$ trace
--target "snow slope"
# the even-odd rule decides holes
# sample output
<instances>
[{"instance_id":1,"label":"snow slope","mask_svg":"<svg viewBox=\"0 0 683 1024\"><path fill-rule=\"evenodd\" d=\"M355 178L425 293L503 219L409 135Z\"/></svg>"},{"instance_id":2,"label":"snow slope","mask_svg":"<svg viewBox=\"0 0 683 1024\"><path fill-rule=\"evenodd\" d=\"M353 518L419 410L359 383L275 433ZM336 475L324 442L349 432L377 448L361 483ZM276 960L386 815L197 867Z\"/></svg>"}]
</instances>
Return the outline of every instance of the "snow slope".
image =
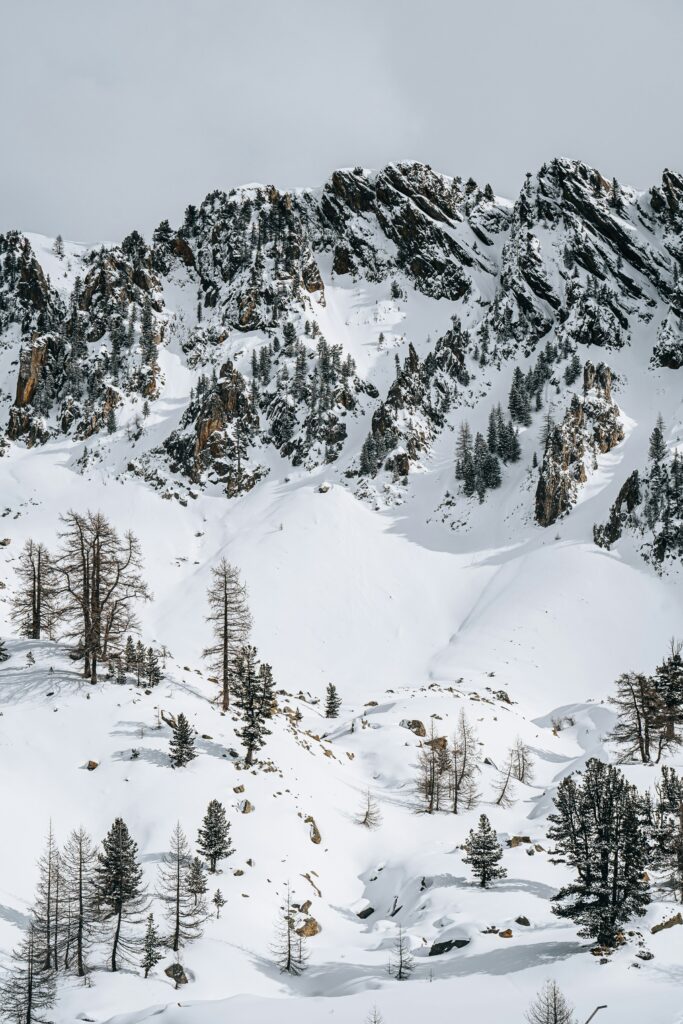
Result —
<instances>
[{"instance_id":1,"label":"snow slope","mask_svg":"<svg viewBox=\"0 0 683 1024\"><path fill-rule=\"evenodd\" d=\"M545 530L534 523L531 457L538 450L542 413L520 435L523 459L503 470L503 485L480 504L459 494L453 476L454 431L464 413L475 430L485 430L490 407L507 399L513 363L477 372L467 407L455 410L399 495L380 478L366 501L346 476L369 429L369 412L348 423L348 439L338 463L311 469L293 466L272 448L264 452L270 474L252 490L230 500L212 486L185 488L182 501L170 500L126 467L176 430L200 369L231 354L247 366L250 347L264 342L262 333L231 335L197 367L179 344L194 320L194 286L178 277L164 282L166 304L177 316L160 351L161 385L140 439L132 442L125 431L141 407L140 396L127 396L118 412L117 432L81 440L60 435L37 447L11 444L0 461L0 555L0 635L9 637L10 660L0 667L0 781L5 839L0 846L0 949L4 963L28 916L39 854L50 819L60 839L81 823L99 840L116 814L124 817L139 845L149 887L177 819L193 841L208 800L218 797L229 810L236 851L216 880L228 901L220 919L180 955L191 983L178 993L159 968L145 981L135 969L111 976L97 955L89 986L62 981L53 1020L172 1024L362 1022L375 1003L387 1024L407 1024L421 1014L482 1022L519 1019L545 977L555 977L584 1020L598 1003L608 1003L599 1021L679 1022L683 928L650 935L650 927L678 909L659 893L629 943L601 965L571 925L552 917L549 898L566 879L565 868L551 862L545 831L554 786L591 756L613 757L603 740L614 720L606 700L621 671L652 670L682 626L683 596L677 571L659 576L627 542L609 553L592 544L592 525L604 520L627 474L644 464L655 415L661 410L672 450L682 442L683 416L676 372L648 366L657 322L635 324L629 346L608 353L626 437L599 459L571 514ZM121 529L131 527L140 538L154 601L140 609L143 639L170 650L163 684L149 695L131 684L86 686L63 646L14 638L7 618L13 561L28 536L55 547L60 515L71 508L101 510ZM248 773L235 762L234 718L219 713L201 653L209 638L203 612L211 568L221 556L238 565L248 586L257 646L283 692L262 769ZM321 257L326 302L314 312L327 338L354 355L360 374L385 395L410 340L421 357L448 327L452 313L475 314L448 300L428 298L402 279L403 297L392 299L387 282L342 279ZM433 718L439 735L451 735L463 707L491 764L481 773L482 804L461 815L419 815L414 784L420 742L400 721ZM310 967L298 980L279 975L270 949L279 903L288 880L298 901L308 900L322 931L309 941ZM460 847L480 812L488 813L502 840L525 835L533 841L504 851L508 878L485 893L474 888ZM537 775L508 810L495 805L496 766L518 734L533 748ZM158 711L186 713L200 735L198 759L174 772L167 758L169 729L158 725ZM400 985L386 973L397 924L404 926L419 965L413 979ZM67 243L70 270L54 265L50 241L32 235L33 249L54 284L68 295L82 252ZM3 392L13 390L19 339L9 332L0 351ZM382 825L370 833L353 820L368 787L381 807ZM332 680L345 701L337 722L323 720L320 700ZM433 941L469 939L467 946L429 958ZM651 769L628 767L629 776L641 786L653 784ZM314 818L323 840L312 844L306 816ZM633 959L642 940L654 960ZM553 720L570 717L574 723L555 734ZM251 815L239 811L244 796L255 806ZM527 368L535 357L520 354L515 362ZM370 904L375 912L363 921L356 914ZM567 394L551 399L562 411Z\"/></svg>"}]
</instances>

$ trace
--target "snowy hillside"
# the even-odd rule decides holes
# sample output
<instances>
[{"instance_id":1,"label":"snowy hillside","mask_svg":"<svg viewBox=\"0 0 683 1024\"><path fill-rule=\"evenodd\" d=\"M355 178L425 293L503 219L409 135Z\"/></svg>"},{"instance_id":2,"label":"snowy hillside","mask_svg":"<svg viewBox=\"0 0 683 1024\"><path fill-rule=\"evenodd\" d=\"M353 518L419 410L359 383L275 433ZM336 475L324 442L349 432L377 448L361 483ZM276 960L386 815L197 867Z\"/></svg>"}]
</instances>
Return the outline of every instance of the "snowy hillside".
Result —
<instances>
[{"instance_id":1,"label":"snowy hillside","mask_svg":"<svg viewBox=\"0 0 683 1024\"><path fill-rule=\"evenodd\" d=\"M630 782L654 794L662 763L683 770L683 753L672 741L657 766L623 754L613 739L615 681L625 672L653 674L682 630L683 476L678 453L683 443L683 179L670 172L643 194L574 161L556 159L529 178L515 201L419 164L339 171L320 189L288 193L260 185L211 195L176 228L163 221L150 241L133 232L120 244L92 248L14 231L0 237L0 627L9 658L0 664L0 764L4 833L0 854L0 966L6 967L29 921L49 822L60 845L81 825L98 845L119 816L135 840L157 925L164 928L155 879L177 821L193 847L209 800L225 805L235 851L207 882L227 900L217 919L213 903L200 937L165 955L145 979L137 961L108 972L106 928L93 940L86 979L61 970L50 1020L174 1024L366 1021L375 1005L385 1024L406 1024L418 1014L518 1021L545 980L555 979L583 1021L601 1003L600 1022L678 1022L683 926L651 931L681 910L661 865L647 863L651 902L628 922L624 943L595 957L575 922L552 913L553 898L574 876L547 832L559 784L593 758L619 765ZM116 626L95 686L83 677L84 651L63 622L32 639L14 613L24 546L29 539L57 557L67 512L100 512L119 534L135 532L152 600L136 604L139 631ZM240 571L253 621L250 640L273 672L276 707L253 767L245 766L239 707L222 712L213 670L201 654L211 641L206 594L222 557ZM457 735L462 710L476 734L478 800L426 814L419 778L431 739ZM485 813L502 845L506 877L479 889L462 847ZM280 972L273 949L287 883L306 937L307 967L300 977ZM162 682L149 687L121 667L126 632L159 654ZM182 768L169 763L170 725L182 711L196 733L196 757ZM521 740L535 771L500 800L508 750ZM388 973L399 925L416 964L405 985ZM369 793L382 819L370 830L357 821ZM328 683L342 696L338 718L324 717ZM163 970L178 959L189 982L177 989Z\"/></svg>"}]
</instances>

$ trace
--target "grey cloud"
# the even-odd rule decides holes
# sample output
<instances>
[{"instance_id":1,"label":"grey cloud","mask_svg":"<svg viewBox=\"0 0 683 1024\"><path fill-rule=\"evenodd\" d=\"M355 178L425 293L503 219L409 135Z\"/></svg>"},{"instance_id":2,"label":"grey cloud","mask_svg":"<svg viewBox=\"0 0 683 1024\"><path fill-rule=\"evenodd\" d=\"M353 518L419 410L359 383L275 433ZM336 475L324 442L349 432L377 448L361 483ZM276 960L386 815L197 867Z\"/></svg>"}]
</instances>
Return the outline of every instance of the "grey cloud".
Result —
<instances>
[{"instance_id":1,"label":"grey cloud","mask_svg":"<svg viewBox=\"0 0 683 1024\"><path fill-rule=\"evenodd\" d=\"M571 0L337 0L119 0L111 4L86 0L25 0L2 4L0 23L4 45L0 73L3 107L0 173L0 230L13 226L86 241L119 238L134 226L148 234L163 216L177 222L188 202L199 202L207 191L260 179L287 188L321 183L335 166L377 166L392 160L419 158L446 172L489 181L499 193L514 195L526 172L554 155L578 156L641 188L656 181L664 166L683 167L683 143L675 117L683 99L683 78L678 51L683 23L683 6L673 0Z\"/></svg>"}]
</instances>

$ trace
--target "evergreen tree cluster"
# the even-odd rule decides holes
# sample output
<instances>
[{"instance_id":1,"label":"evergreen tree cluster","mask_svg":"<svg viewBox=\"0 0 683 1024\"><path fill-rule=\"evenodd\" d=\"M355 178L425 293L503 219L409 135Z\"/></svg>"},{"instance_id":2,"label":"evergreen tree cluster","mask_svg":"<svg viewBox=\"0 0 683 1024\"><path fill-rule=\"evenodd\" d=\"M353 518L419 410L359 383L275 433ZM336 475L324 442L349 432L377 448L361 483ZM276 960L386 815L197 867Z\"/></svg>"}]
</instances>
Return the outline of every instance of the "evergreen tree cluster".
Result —
<instances>
[{"instance_id":1,"label":"evergreen tree cluster","mask_svg":"<svg viewBox=\"0 0 683 1024\"><path fill-rule=\"evenodd\" d=\"M439 338L424 360L420 360L411 342L402 366L396 355L396 376L390 387L386 398L373 412L371 430L360 451L359 471L362 476L375 476L381 468L392 471L397 478L406 476L410 463L415 461L445 424L447 413L457 404L461 386L465 388L470 379L465 363L465 356L470 340L469 333L463 329L458 317L454 315L450 329Z\"/></svg>"},{"instance_id":2,"label":"evergreen tree cluster","mask_svg":"<svg viewBox=\"0 0 683 1024\"><path fill-rule=\"evenodd\" d=\"M594 275L588 274L583 281L576 266L566 286L565 308L563 312L563 322L559 333L563 340L574 346L579 344L594 345L605 348L621 348L628 341L628 319L617 293L606 281L602 281Z\"/></svg>"},{"instance_id":3,"label":"evergreen tree cluster","mask_svg":"<svg viewBox=\"0 0 683 1024\"><path fill-rule=\"evenodd\" d=\"M643 557L661 572L669 561L680 561L683 557L683 460L677 450L670 454L664 435L664 424L660 415L650 437L648 466L645 472L633 471L622 487L605 524L595 524L593 531L595 543L606 549L619 540L625 529L643 538L640 549Z\"/></svg>"},{"instance_id":4,"label":"evergreen tree cluster","mask_svg":"<svg viewBox=\"0 0 683 1024\"><path fill-rule=\"evenodd\" d=\"M609 700L617 710L617 723L610 737L622 749L622 759L626 761L637 759L645 763L659 763L663 754L681 745L683 738L681 731L683 724L683 660L681 656L682 644L672 642L670 652L650 677L644 673L630 672L622 674L616 682L616 694Z\"/></svg>"},{"instance_id":5,"label":"evergreen tree cluster","mask_svg":"<svg viewBox=\"0 0 683 1024\"><path fill-rule=\"evenodd\" d=\"M368 390L357 376L355 362L349 354L345 358L341 344L330 345L319 332L317 325L306 321L304 333L317 339L314 352L298 338L293 322L287 321L284 326L282 340L276 337L273 341L252 352L251 375L251 395L253 404L263 412L268 423L267 437L295 466L314 456L315 447L328 463L337 458L346 435L342 416L356 409L359 395Z\"/></svg>"},{"instance_id":6,"label":"evergreen tree cluster","mask_svg":"<svg viewBox=\"0 0 683 1024\"><path fill-rule=\"evenodd\" d=\"M550 816L549 837L555 841L558 851L575 872L574 881L562 887L553 900L553 911L557 916L570 919L580 925L580 934L588 936L604 946L613 946L625 925L632 917L642 915L650 901L649 885L645 872L647 865L647 835L643 820L643 799L618 769L591 757L582 773L562 779L555 798L556 811Z\"/></svg>"},{"instance_id":7,"label":"evergreen tree cluster","mask_svg":"<svg viewBox=\"0 0 683 1024\"><path fill-rule=\"evenodd\" d=\"M115 406L119 404L121 392L150 396L154 394L157 357L154 290L156 286L147 249L140 235L134 231L118 248L94 250L85 257L86 277L76 277L67 305L62 302L34 259L28 241L18 243L9 236L0 236L0 254L5 244L10 262L6 275L10 288L6 302L6 323L20 320L27 328L32 325L32 344L37 332L43 358L34 362L30 346L21 351L20 380L28 380L29 373L37 373L37 381L22 415L17 408L10 415L10 436L19 436L26 432L43 441L51 431L73 432L81 438L105 427L111 434L116 428ZM0 257L0 331L3 327L3 261ZM27 310L22 314L22 288L25 292Z\"/></svg>"},{"instance_id":8,"label":"evergreen tree cluster","mask_svg":"<svg viewBox=\"0 0 683 1024\"><path fill-rule=\"evenodd\" d=\"M537 357L536 363L525 373L518 365L514 370L508 401L508 407L512 421L522 426L529 426L532 421L532 411L540 411L544 404L543 392L547 383L554 381L556 391L560 391L555 376L554 364L568 358L572 349L565 344L559 343L554 344L548 341ZM570 383L567 376L576 380L580 374L581 368L580 360L575 351L565 371L565 382Z\"/></svg>"},{"instance_id":9,"label":"evergreen tree cluster","mask_svg":"<svg viewBox=\"0 0 683 1024\"><path fill-rule=\"evenodd\" d=\"M242 721L237 733L245 748L245 766L251 767L255 755L264 745L271 730L266 726L272 717L275 703L274 686L271 665L259 662L257 648L250 646L244 646L238 656L235 683L235 704L240 714Z\"/></svg>"},{"instance_id":10,"label":"evergreen tree cluster","mask_svg":"<svg viewBox=\"0 0 683 1024\"><path fill-rule=\"evenodd\" d=\"M114 661L117 681L121 683L125 682L125 673L134 675L137 685L144 683L151 687L158 685L163 677L159 653L151 646L145 648L143 643L139 639L136 643L130 633L126 639L125 647L121 655L117 655Z\"/></svg>"},{"instance_id":11,"label":"evergreen tree cluster","mask_svg":"<svg viewBox=\"0 0 683 1024\"><path fill-rule=\"evenodd\" d=\"M0 235L0 334L12 324L18 324L23 336L30 340L35 334L46 335L58 330L60 322L64 315L64 306L55 289L51 288L36 259L29 241L19 231L9 231Z\"/></svg>"},{"instance_id":12,"label":"evergreen tree cluster","mask_svg":"<svg viewBox=\"0 0 683 1024\"><path fill-rule=\"evenodd\" d=\"M652 363L670 369L679 369L683 364L683 276L678 268L678 264L674 263L673 285L670 293L668 314L658 328L656 345L653 350Z\"/></svg>"},{"instance_id":13,"label":"evergreen tree cluster","mask_svg":"<svg viewBox=\"0 0 683 1024\"><path fill-rule=\"evenodd\" d=\"M521 449L516 431L511 418L505 423L501 407L499 404L490 411L487 437L478 432L473 440L469 425L465 420L460 426L456 445L455 478L462 482L463 492L467 497L476 494L482 503L487 490L499 488L501 481L501 463L515 463L521 458Z\"/></svg>"},{"instance_id":14,"label":"evergreen tree cluster","mask_svg":"<svg viewBox=\"0 0 683 1024\"><path fill-rule=\"evenodd\" d=\"M146 978L167 952L174 953L201 936L207 916L207 871L204 861L193 854L179 822L172 831L169 847L160 864L151 896L145 883L137 845L124 821L117 817L98 849L84 828L74 830L61 850L50 827L44 850L38 862L39 878L27 933L13 954L11 967L0 983L0 1012L17 1024L38 1024L46 1019L42 1013L54 1004L57 976L85 977L92 971L103 947L107 950L107 965L112 972L137 963ZM198 833L197 848L212 873L233 851L224 807L214 799L209 805ZM160 929L150 908L153 901L159 906L165 927ZM213 901L219 913L226 901L217 890Z\"/></svg>"}]
</instances>

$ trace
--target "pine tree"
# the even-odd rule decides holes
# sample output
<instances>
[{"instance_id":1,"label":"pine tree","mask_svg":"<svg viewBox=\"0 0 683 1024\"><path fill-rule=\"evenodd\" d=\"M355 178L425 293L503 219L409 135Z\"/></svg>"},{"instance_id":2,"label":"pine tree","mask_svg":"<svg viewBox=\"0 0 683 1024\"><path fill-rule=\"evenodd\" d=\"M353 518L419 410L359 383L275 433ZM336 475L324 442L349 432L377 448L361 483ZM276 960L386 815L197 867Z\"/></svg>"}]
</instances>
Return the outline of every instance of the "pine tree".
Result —
<instances>
[{"instance_id":1,"label":"pine tree","mask_svg":"<svg viewBox=\"0 0 683 1024\"><path fill-rule=\"evenodd\" d=\"M271 667L266 662L259 665L256 647L243 647L237 661L235 703L241 714L243 725L235 732L246 749L245 764L249 768L253 763L254 754L265 745L265 738L271 734L265 723L272 717L274 697L274 686Z\"/></svg>"},{"instance_id":2,"label":"pine tree","mask_svg":"<svg viewBox=\"0 0 683 1024\"><path fill-rule=\"evenodd\" d=\"M62 854L63 883L64 896L69 924L68 937L65 943L63 961L66 969L73 968L79 977L85 976L87 969L87 953L93 943L97 919L95 880L95 869L97 857L91 838L83 828L72 831Z\"/></svg>"},{"instance_id":3,"label":"pine tree","mask_svg":"<svg viewBox=\"0 0 683 1024\"><path fill-rule=\"evenodd\" d=\"M0 664L8 660L10 656L7 650L5 641L0 637Z\"/></svg>"},{"instance_id":4,"label":"pine tree","mask_svg":"<svg viewBox=\"0 0 683 1024\"><path fill-rule=\"evenodd\" d=\"M471 865L473 874L479 881L480 887L487 888L494 880L506 877L507 871L499 865L503 854L501 846L487 816L482 813L477 830L470 830L469 837L465 843L467 857L463 858L464 863Z\"/></svg>"},{"instance_id":5,"label":"pine tree","mask_svg":"<svg viewBox=\"0 0 683 1024\"><path fill-rule=\"evenodd\" d=\"M465 464L467 460L471 460L472 450L472 437L470 428L467 421L463 421L458 430L455 458L455 473L456 479L464 480Z\"/></svg>"},{"instance_id":6,"label":"pine tree","mask_svg":"<svg viewBox=\"0 0 683 1024\"><path fill-rule=\"evenodd\" d=\"M383 1018L376 1006L373 1006L370 1011L366 1019L366 1024L383 1024Z\"/></svg>"},{"instance_id":7,"label":"pine tree","mask_svg":"<svg viewBox=\"0 0 683 1024\"><path fill-rule=\"evenodd\" d=\"M275 961L281 972L297 976L305 970L308 957L303 938L295 932L295 913L291 898L290 888L287 884L285 899L280 911L273 951Z\"/></svg>"},{"instance_id":8,"label":"pine tree","mask_svg":"<svg viewBox=\"0 0 683 1024\"><path fill-rule=\"evenodd\" d=\"M11 598L11 617L21 634L31 639L41 639L44 635L53 640L59 614L58 583L56 573L48 551L45 546L30 539L25 542L15 566L15 572L18 584Z\"/></svg>"},{"instance_id":9,"label":"pine tree","mask_svg":"<svg viewBox=\"0 0 683 1024\"><path fill-rule=\"evenodd\" d=\"M206 873L206 869L203 863L196 855L190 862L188 867L186 879L187 888L194 901L193 906L196 911L204 902L208 888Z\"/></svg>"},{"instance_id":10,"label":"pine tree","mask_svg":"<svg viewBox=\"0 0 683 1024\"><path fill-rule=\"evenodd\" d=\"M660 413L657 419L656 424L650 436L649 447L649 458L656 464L662 462L666 456L668 451L664 436L664 431L665 427L663 419Z\"/></svg>"},{"instance_id":11,"label":"pine tree","mask_svg":"<svg viewBox=\"0 0 683 1024\"><path fill-rule=\"evenodd\" d=\"M665 746L669 747L679 742L676 730L683 725L683 658L681 654L683 647L680 643L672 639L669 656L656 669L652 684L657 695L658 710L657 717L657 725L663 734Z\"/></svg>"},{"instance_id":12,"label":"pine tree","mask_svg":"<svg viewBox=\"0 0 683 1024\"><path fill-rule=\"evenodd\" d=\"M554 980L548 980L539 992L527 1011L525 1016L528 1024L575 1024L576 1020L572 1009Z\"/></svg>"},{"instance_id":13,"label":"pine tree","mask_svg":"<svg viewBox=\"0 0 683 1024\"><path fill-rule=\"evenodd\" d=\"M64 247L64 242L61 234L58 234L55 239L53 245L53 253L60 258L63 257L65 252Z\"/></svg>"},{"instance_id":14,"label":"pine tree","mask_svg":"<svg viewBox=\"0 0 683 1024\"><path fill-rule=\"evenodd\" d=\"M683 779L673 768L663 766L660 781L655 784L656 800L653 813L649 817L644 807L643 817L649 831L652 850L650 858L654 868L664 873L668 884L683 904Z\"/></svg>"},{"instance_id":15,"label":"pine tree","mask_svg":"<svg viewBox=\"0 0 683 1024\"><path fill-rule=\"evenodd\" d=\"M188 876L192 864L188 842L178 821L171 836L169 853L165 854L158 870L156 895L164 906L164 913L171 930L168 942L173 952L178 952L180 945L198 938L201 934L201 926L206 917L206 906L203 893L191 890Z\"/></svg>"},{"instance_id":16,"label":"pine tree","mask_svg":"<svg viewBox=\"0 0 683 1024\"><path fill-rule=\"evenodd\" d=\"M326 690L326 694L325 717L329 719L333 719L338 717L342 702L337 690L334 684L328 683Z\"/></svg>"},{"instance_id":17,"label":"pine tree","mask_svg":"<svg viewBox=\"0 0 683 1024\"><path fill-rule=\"evenodd\" d=\"M195 750L195 732L182 712L178 715L176 723L172 728L172 735L169 747L169 755L172 767L179 768L186 765L197 756Z\"/></svg>"},{"instance_id":18,"label":"pine tree","mask_svg":"<svg viewBox=\"0 0 683 1024\"><path fill-rule=\"evenodd\" d=\"M210 872L215 873L219 861L231 856L234 851L230 835L230 824L227 819L224 806L217 800L213 799L208 806L201 826L198 832L197 848L208 863Z\"/></svg>"},{"instance_id":19,"label":"pine tree","mask_svg":"<svg viewBox=\"0 0 683 1024\"><path fill-rule=\"evenodd\" d=\"M150 686L156 686L161 680L161 671L157 652L150 646L147 650L145 658L145 672Z\"/></svg>"},{"instance_id":20,"label":"pine tree","mask_svg":"<svg viewBox=\"0 0 683 1024\"><path fill-rule=\"evenodd\" d=\"M380 808L368 788L356 820L359 824L369 829L376 829L381 823L382 818Z\"/></svg>"},{"instance_id":21,"label":"pine tree","mask_svg":"<svg viewBox=\"0 0 683 1024\"><path fill-rule=\"evenodd\" d=\"M203 651L203 656L209 659L211 667L216 674L221 692L222 709L226 712L230 705L230 694L239 651L246 645L250 633L252 622L245 585L241 582L238 569L223 558L212 570L212 581L207 594L209 608L207 620L213 628L214 644Z\"/></svg>"},{"instance_id":22,"label":"pine tree","mask_svg":"<svg viewBox=\"0 0 683 1024\"><path fill-rule=\"evenodd\" d=\"M135 643L133 640L132 636L128 635L126 641L124 656L125 658L125 666L126 672L131 673L135 671L137 661Z\"/></svg>"},{"instance_id":23,"label":"pine tree","mask_svg":"<svg viewBox=\"0 0 683 1024\"><path fill-rule=\"evenodd\" d=\"M0 985L0 1011L5 1019L15 1024L45 1024L44 1011L54 1006L56 995L55 975L53 970L44 966L38 946L34 927L32 922L25 936L12 954L13 966Z\"/></svg>"},{"instance_id":24,"label":"pine tree","mask_svg":"<svg viewBox=\"0 0 683 1024\"><path fill-rule=\"evenodd\" d=\"M611 206L619 215L623 215L624 211L624 202L621 188L617 179L613 177L612 181L612 185L610 201Z\"/></svg>"},{"instance_id":25,"label":"pine tree","mask_svg":"<svg viewBox=\"0 0 683 1024\"><path fill-rule=\"evenodd\" d=\"M136 953L139 946L135 936L128 934L128 925L132 928L140 923L142 914L147 910L146 892L143 883L143 873L138 861L138 848L131 836L125 823L121 818L116 818L102 844L102 850L98 855L95 871L98 903L103 920L110 922L113 928L111 960L111 971L117 972L120 960L129 958Z\"/></svg>"},{"instance_id":26,"label":"pine tree","mask_svg":"<svg viewBox=\"0 0 683 1024\"><path fill-rule=\"evenodd\" d=\"M138 640L135 649L135 660L136 682L139 686L141 679L145 676L146 656L145 649L142 641Z\"/></svg>"},{"instance_id":27,"label":"pine tree","mask_svg":"<svg viewBox=\"0 0 683 1024\"><path fill-rule=\"evenodd\" d=\"M220 889L217 889L213 896L212 901L216 909L216 918L219 919L222 907L225 905L226 901L222 894Z\"/></svg>"},{"instance_id":28,"label":"pine tree","mask_svg":"<svg viewBox=\"0 0 683 1024\"><path fill-rule=\"evenodd\" d=\"M580 925L580 934L588 936L607 946L613 945L621 927L634 916L642 915L650 900L648 884L645 874L646 842L641 820L642 805L636 789L629 784L618 769L591 757L577 780L572 776L562 779L555 797L556 812L549 816L550 824L548 834L576 873L575 881L563 887L553 900L553 911L557 916L573 920Z\"/></svg>"},{"instance_id":29,"label":"pine tree","mask_svg":"<svg viewBox=\"0 0 683 1024\"><path fill-rule=\"evenodd\" d=\"M163 957L161 950L162 942L157 930L154 920L154 915L150 913L147 919L146 929L143 941L143 952L141 962L141 966L144 972L144 977L148 978L150 972Z\"/></svg>"},{"instance_id":30,"label":"pine tree","mask_svg":"<svg viewBox=\"0 0 683 1024\"><path fill-rule=\"evenodd\" d=\"M393 951L389 966L389 972L395 979L400 981L408 979L414 971L416 966L415 959L410 951L410 947L409 942L402 927L399 925L396 938L394 942Z\"/></svg>"}]
</instances>

